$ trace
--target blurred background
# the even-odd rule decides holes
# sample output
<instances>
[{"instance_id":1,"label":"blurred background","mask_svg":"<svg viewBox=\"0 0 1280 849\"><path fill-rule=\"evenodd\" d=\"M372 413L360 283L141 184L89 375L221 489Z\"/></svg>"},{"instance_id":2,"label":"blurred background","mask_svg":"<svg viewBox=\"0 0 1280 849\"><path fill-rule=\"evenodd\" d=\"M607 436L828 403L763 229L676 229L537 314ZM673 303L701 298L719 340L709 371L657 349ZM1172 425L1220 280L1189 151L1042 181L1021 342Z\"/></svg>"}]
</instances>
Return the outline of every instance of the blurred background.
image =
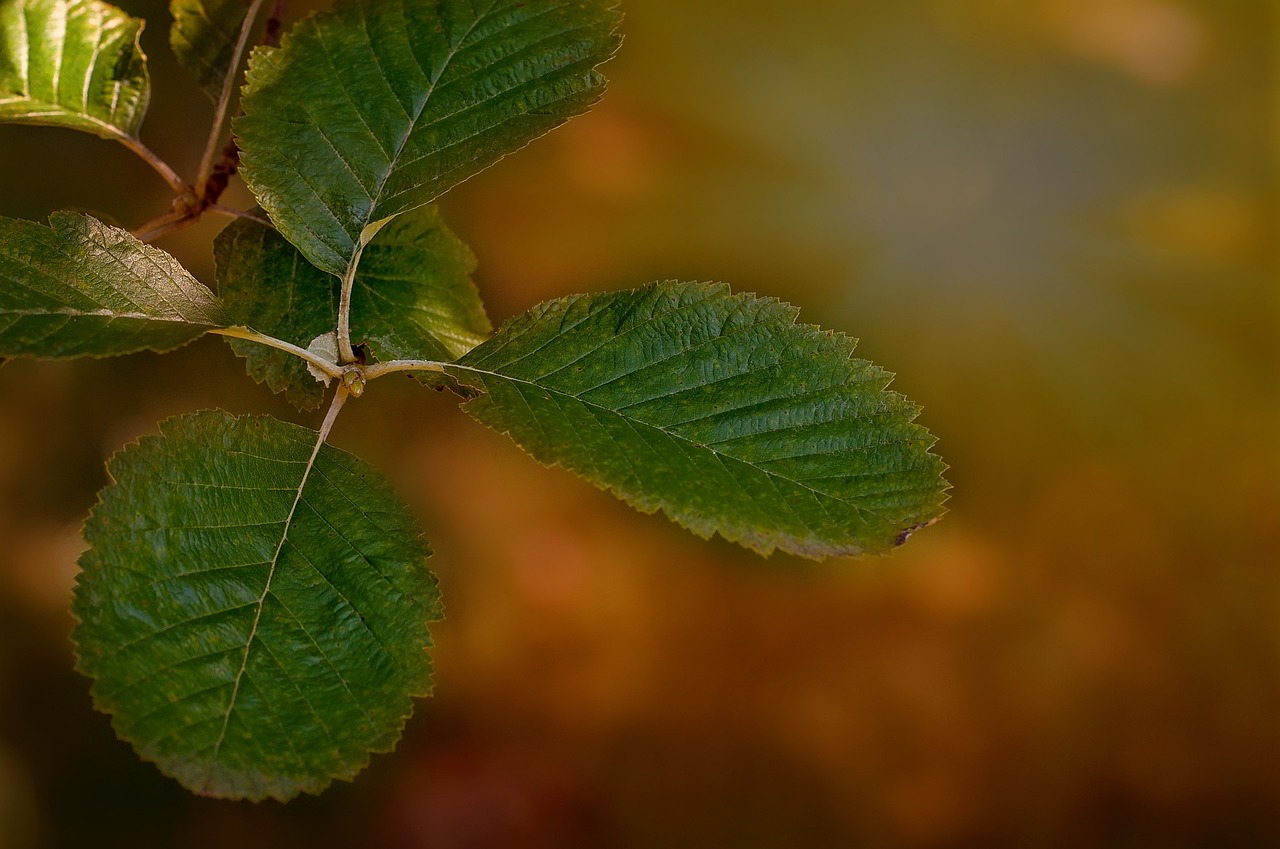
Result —
<instances>
[{"instance_id":1,"label":"blurred background","mask_svg":"<svg viewBox=\"0 0 1280 849\"><path fill-rule=\"evenodd\" d=\"M767 560L636 513L561 470L545 470L459 412L449 398L398 380L380 382L339 420L333 441L378 465L423 522L449 616L434 628L438 695L420 703L395 754L377 756L358 780L284 806L198 800L139 760L90 706L87 682L73 671L68 608L82 521L104 479L103 459L168 416L214 406L317 425L251 382L223 342L206 338L172 355L61 363L8 362L0 371L0 847L467 847L1250 847L1280 845L1280 436L1276 11L1266 0L915 0L909 2L629 0L622 53L606 68L612 86L599 107L449 194L447 216L480 258L477 280L497 321L550 297L668 278L718 280L800 304L803 319L860 337L859 353L893 371L952 467L949 515L890 558L811 563L778 555ZM55 208L82 208L132 227L168 209L167 187L121 147L63 130L0 126L0 215L42 219ZM156 90L143 139L185 174L194 173L211 107L167 57L165 4L130 0L124 8L152 21L144 36ZM209 241L223 222L213 220L159 243L211 281Z\"/></svg>"}]
</instances>

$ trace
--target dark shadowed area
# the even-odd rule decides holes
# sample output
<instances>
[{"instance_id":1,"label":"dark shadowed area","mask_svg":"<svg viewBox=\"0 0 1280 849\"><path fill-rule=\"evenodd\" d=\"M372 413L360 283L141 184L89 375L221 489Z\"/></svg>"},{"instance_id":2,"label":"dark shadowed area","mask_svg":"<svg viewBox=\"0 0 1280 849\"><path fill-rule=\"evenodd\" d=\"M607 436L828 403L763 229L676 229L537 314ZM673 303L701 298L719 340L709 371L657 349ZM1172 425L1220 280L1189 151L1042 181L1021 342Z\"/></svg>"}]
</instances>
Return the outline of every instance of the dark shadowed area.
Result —
<instances>
[{"instance_id":1,"label":"dark shadowed area","mask_svg":"<svg viewBox=\"0 0 1280 849\"><path fill-rule=\"evenodd\" d=\"M420 702L395 754L376 756L358 780L284 806L199 800L139 760L90 706L87 681L73 671L68 608L83 519L105 479L103 460L167 416L213 407L319 425L250 381L224 341L207 337L173 354L55 363L13 361L0 366L0 847L374 847L392 849L1129 847L1133 849L1280 846L1280 263L1277 248L1277 13L1266 0L912 0L908 2L631 0L609 90L600 106L452 192L444 213L480 259L477 280L496 321L556 295L669 279L717 280L801 305L803 319L860 337L859 353L900 374L894 386L920 404L954 484L947 517L888 558L813 563L693 538L660 517L642 516L563 471L544 469L458 411L448 397L400 379L381 381L343 413L332 440L381 468L422 522L445 597L447 620L435 627L436 697ZM169 208L168 187L119 145L60 130L0 125L0 214L37 219L71 207L134 227ZM164 3L122 3L151 22L143 36L156 90L142 138L185 175L195 170L212 108L167 54ZM158 243L211 282L214 219ZM240 186L226 200L252 203Z\"/></svg>"}]
</instances>

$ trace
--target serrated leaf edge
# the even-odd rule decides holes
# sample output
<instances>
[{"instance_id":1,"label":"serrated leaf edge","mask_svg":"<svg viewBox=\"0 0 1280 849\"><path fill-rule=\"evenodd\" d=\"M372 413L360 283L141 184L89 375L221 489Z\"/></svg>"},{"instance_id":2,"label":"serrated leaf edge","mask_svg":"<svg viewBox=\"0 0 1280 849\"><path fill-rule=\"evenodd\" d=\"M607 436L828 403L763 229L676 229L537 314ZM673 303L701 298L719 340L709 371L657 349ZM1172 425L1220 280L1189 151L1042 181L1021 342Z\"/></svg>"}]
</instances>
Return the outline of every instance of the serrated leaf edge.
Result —
<instances>
[{"instance_id":1,"label":"serrated leaf edge","mask_svg":"<svg viewBox=\"0 0 1280 849\"><path fill-rule=\"evenodd\" d=\"M121 732L117 724L115 712L100 699L96 678L84 668L82 647L76 636L83 621L78 609L78 601L85 572L82 565L76 575L69 612L75 624L69 638L73 651L73 666L78 673L92 682L89 693L94 710L108 717L117 739L129 743L140 760L151 763L163 774L198 794L256 802L269 798L284 803L302 794L317 795L325 791L336 781L351 782L368 767L374 755L392 753L403 738L403 732L414 712L413 700L431 697L434 692L434 664L428 652L426 686L418 691L411 690L406 696L410 701L409 708L399 719L392 742L384 747L369 747L363 760L353 763L348 770L338 771L311 784L298 786L294 793L286 795L267 793L255 796L220 797L215 794L204 794L190 787L154 759L144 756L137 748L135 740ZM246 417L215 408L165 417L157 423L158 432L144 434L118 448L105 462L109 482L96 493L95 500L81 525L81 538L104 504L104 494L109 486L118 482L112 471L119 457L148 443L165 440L165 426L172 422L204 413L218 413L234 422ZM431 620L422 623L428 639L423 646L424 652L434 644L430 631ZM86 548L76 562L79 567L90 549ZM437 607L443 619L443 605L437 598Z\"/></svg>"},{"instance_id":2,"label":"serrated leaf edge","mask_svg":"<svg viewBox=\"0 0 1280 849\"><path fill-rule=\"evenodd\" d=\"M785 541L797 543L794 547L777 544L777 534L764 535L747 531L742 538L729 535L708 521L703 528L690 523L660 504L649 506L635 504L618 486L594 480L557 460L545 461L535 455L508 429L492 428L506 436L545 468L560 467L618 498L646 516L661 511L669 520L705 540L717 535L730 542L743 545L767 558L779 550L817 561L830 556L853 556L888 553L905 542L915 532L939 521L947 512L945 505L951 485L942 475L951 467L932 450L939 440L928 429L915 422L923 408L901 394L888 388L896 374L875 366L886 377L881 392L910 409L911 414L903 423L918 429L920 441L929 443L924 454L937 461L940 486L936 516L900 529L891 548L886 549L851 546L818 545L787 537ZM724 283L708 281L697 284L705 287L708 294L722 292L738 302L754 300L784 308L791 325L847 345L846 360L859 360L852 355L858 340L841 332L798 322L800 308L776 297L748 292L734 292ZM446 374L452 370L465 371L481 376L490 375L498 379L523 384L544 392L550 392L613 416L619 416L619 412L533 382L455 362L445 364ZM641 424L689 446L710 451L720 460L750 465L678 434L641 422L624 418L630 425ZM585 293L557 298L534 307L537 311L565 301L575 301L592 295ZM510 325L527 317L528 313L513 316L504 321L493 337L498 338ZM647 283L641 290L682 283L676 279ZM465 412L474 403L481 400L482 396L464 401L461 406ZM450 375L484 393L484 389L456 376ZM855 510L875 512L872 508L850 504ZM759 468L762 473L774 477L774 473Z\"/></svg>"}]
</instances>

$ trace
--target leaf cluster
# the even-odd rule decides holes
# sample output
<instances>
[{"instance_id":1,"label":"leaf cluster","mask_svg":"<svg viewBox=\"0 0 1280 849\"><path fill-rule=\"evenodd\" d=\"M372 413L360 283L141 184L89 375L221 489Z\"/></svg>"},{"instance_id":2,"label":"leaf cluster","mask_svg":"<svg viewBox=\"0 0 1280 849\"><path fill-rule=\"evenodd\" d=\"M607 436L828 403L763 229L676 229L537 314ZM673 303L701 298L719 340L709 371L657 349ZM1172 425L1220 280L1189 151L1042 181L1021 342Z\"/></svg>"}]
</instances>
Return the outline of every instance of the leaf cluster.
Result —
<instances>
[{"instance_id":1,"label":"leaf cluster","mask_svg":"<svg viewBox=\"0 0 1280 849\"><path fill-rule=\"evenodd\" d=\"M344 404L382 376L402 373L457 393L467 414L510 437L542 463L563 465L646 513L660 510L701 537L717 534L767 555L775 549L811 557L886 552L940 515L946 484L915 405L888 389L891 374L853 355L853 339L796 322L796 308L719 285L670 281L549 301L493 330L471 276L477 261L430 203L450 188L590 107L605 89L599 68L618 48L620 15L608 0L346 0L299 21L276 43L280 23L261 0L173 0L170 45L215 108L208 144L196 178L187 182L140 141L151 83L137 36L143 23L100 0L0 0L0 121L70 128L122 143L147 161L175 191L174 209L129 232L78 213L56 212L46 224L0 218L0 357L66 358L169 350L209 332L225 336L252 376L305 411L330 403L316 431L272 419L207 411L174 418L109 462L111 479L85 525L86 552L73 603L79 668L93 680L93 699L140 754L199 794L285 799L355 775L371 753L392 747L416 697L431 690L428 623L442 614L427 547L412 517L374 470L325 441ZM214 244L217 295L151 241L208 213L233 217ZM252 211L221 207L220 191L237 168L260 206ZM229 106L247 54L240 108L227 144Z\"/></svg>"}]
</instances>

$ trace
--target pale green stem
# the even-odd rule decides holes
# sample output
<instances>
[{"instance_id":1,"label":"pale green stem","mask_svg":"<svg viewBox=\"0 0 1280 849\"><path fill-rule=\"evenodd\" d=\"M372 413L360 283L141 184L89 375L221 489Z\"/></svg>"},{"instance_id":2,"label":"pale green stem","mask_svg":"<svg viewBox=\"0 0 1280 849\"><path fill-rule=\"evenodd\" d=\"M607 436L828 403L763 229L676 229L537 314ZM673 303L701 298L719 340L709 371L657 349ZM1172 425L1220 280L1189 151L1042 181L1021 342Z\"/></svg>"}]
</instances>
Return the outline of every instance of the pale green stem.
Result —
<instances>
[{"instance_id":1,"label":"pale green stem","mask_svg":"<svg viewBox=\"0 0 1280 849\"><path fill-rule=\"evenodd\" d=\"M350 393L344 384L339 383L337 390L320 428L317 442L312 454L311 464L314 464L314 459L318 454L320 447L328 438L337 416Z\"/></svg>"},{"instance_id":2,"label":"pale green stem","mask_svg":"<svg viewBox=\"0 0 1280 849\"><path fill-rule=\"evenodd\" d=\"M203 197L205 187L213 167L214 159L221 147L221 141L231 98L241 62L248 45L253 28L265 0L254 0L243 22L223 83L210 132L200 163L195 191L197 197Z\"/></svg>"},{"instance_id":3,"label":"pale green stem","mask_svg":"<svg viewBox=\"0 0 1280 849\"><path fill-rule=\"evenodd\" d=\"M221 729L214 744L212 760L216 762L222 745L226 737L231 716L235 710L239 690L246 673L250 651L258 631L266 601L298 506L318 456L349 393L346 386L340 382L324 419L309 458L305 466L284 526L284 530L273 554L262 593L257 601L254 617L242 656L241 663L233 680L231 693L224 714ZM205 779L207 789L209 779Z\"/></svg>"},{"instance_id":4,"label":"pale green stem","mask_svg":"<svg viewBox=\"0 0 1280 849\"><path fill-rule=\"evenodd\" d=\"M345 370L341 367L319 357L307 350L291 343L242 327L213 328L210 333L232 338L242 339L278 349L302 358L330 378L340 379Z\"/></svg>"},{"instance_id":5,"label":"pale green stem","mask_svg":"<svg viewBox=\"0 0 1280 849\"><path fill-rule=\"evenodd\" d=\"M449 363L427 360L393 360L370 365L363 369L365 379L369 381L388 374L405 372L426 371L441 373L445 373L447 367L455 365ZM467 369L463 365L457 367Z\"/></svg>"},{"instance_id":6,"label":"pale green stem","mask_svg":"<svg viewBox=\"0 0 1280 849\"><path fill-rule=\"evenodd\" d=\"M350 363L356 360L351 338L350 321L351 301L355 275L363 250L363 245L356 252L341 279L340 300L337 321L336 335L339 360L343 363Z\"/></svg>"}]
</instances>

